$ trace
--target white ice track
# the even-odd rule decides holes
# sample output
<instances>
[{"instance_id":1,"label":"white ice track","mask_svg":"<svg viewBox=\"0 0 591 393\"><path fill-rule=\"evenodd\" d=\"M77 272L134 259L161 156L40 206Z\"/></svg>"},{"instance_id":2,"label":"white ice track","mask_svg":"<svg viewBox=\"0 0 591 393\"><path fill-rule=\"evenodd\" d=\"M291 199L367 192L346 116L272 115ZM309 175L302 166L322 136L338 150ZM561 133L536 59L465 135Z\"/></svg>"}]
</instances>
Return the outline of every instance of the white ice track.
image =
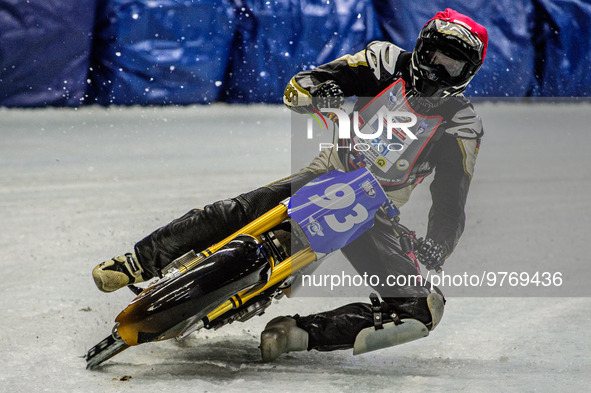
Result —
<instances>
[{"instance_id":1,"label":"white ice track","mask_svg":"<svg viewBox=\"0 0 591 393\"><path fill-rule=\"evenodd\" d=\"M355 357L349 351L296 353L283 356L274 364L262 364L258 356L258 336L267 321L277 315L323 311L360 298L307 298L283 299L260 318L191 336L182 346L171 341L130 348L96 371L87 371L81 355L110 332L115 315L132 299L129 290L106 295L96 290L89 273L96 263L131 249L135 241L193 207L236 195L289 174L290 115L280 106L225 106L221 105L183 108L84 108L76 110L0 110L0 259L2 274L0 286L0 391L5 392L218 392L389 392L393 391L442 392L584 392L591 386L590 316L591 302L584 284L589 277L591 165L588 105L542 105L486 104L479 107L487 132L480 154L468 204L466 232L447 268L458 271L507 261L516 271L538 265L559 270L568 263L578 264L583 279L570 290L575 297L449 297L442 323L428 338L402 346ZM429 201L428 186L422 185L403 213L407 223L423 234ZM522 127L515 119L526 118L521 124L538 124L534 127Z\"/></svg>"}]
</instances>

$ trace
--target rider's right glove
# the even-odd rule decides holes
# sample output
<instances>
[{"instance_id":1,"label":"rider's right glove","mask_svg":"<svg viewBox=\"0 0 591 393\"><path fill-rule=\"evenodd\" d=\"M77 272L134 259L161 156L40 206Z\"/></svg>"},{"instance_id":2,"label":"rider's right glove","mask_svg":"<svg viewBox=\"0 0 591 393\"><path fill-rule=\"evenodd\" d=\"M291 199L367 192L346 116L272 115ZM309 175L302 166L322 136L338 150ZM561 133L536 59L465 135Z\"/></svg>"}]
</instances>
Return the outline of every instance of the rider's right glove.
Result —
<instances>
[{"instance_id":1,"label":"rider's right glove","mask_svg":"<svg viewBox=\"0 0 591 393\"><path fill-rule=\"evenodd\" d=\"M335 81L329 80L319 84L312 95L313 99L313 105L315 109L319 110L323 108L333 108L338 109L343 105L344 101L344 94L342 90L338 84Z\"/></svg>"},{"instance_id":2,"label":"rider's right glove","mask_svg":"<svg viewBox=\"0 0 591 393\"><path fill-rule=\"evenodd\" d=\"M418 246L415 253L420 262L429 270L434 270L439 273L442 269L441 268L445 261L447 253L447 247L438 243L432 239L427 237L418 239Z\"/></svg>"}]
</instances>

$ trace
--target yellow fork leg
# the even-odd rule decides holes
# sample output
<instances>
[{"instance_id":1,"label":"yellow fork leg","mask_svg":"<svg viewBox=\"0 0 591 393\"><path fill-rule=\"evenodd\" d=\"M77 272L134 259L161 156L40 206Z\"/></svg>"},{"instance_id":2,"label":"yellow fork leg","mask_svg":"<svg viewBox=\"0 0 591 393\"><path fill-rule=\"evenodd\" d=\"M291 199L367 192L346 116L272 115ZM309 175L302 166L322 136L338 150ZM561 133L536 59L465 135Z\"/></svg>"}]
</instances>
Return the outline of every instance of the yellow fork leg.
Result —
<instances>
[{"instance_id":1,"label":"yellow fork leg","mask_svg":"<svg viewBox=\"0 0 591 393\"><path fill-rule=\"evenodd\" d=\"M234 308L237 308L265 290L279 283L288 277L293 273L301 269L316 260L316 254L309 247L300 251L273 267L269 281L265 285L250 289L237 294L207 315L208 321L212 321Z\"/></svg>"}]
</instances>

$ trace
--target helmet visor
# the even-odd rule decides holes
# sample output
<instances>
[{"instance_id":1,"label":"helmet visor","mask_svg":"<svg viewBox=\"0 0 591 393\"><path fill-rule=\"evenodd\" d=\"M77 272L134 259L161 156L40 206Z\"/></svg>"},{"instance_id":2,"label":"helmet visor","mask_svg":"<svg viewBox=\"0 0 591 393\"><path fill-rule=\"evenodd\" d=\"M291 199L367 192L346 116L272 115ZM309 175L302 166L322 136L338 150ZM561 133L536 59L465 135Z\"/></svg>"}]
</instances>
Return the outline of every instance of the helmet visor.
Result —
<instances>
[{"instance_id":1,"label":"helmet visor","mask_svg":"<svg viewBox=\"0 0 591 393\"><path fill-rule=\"evenodd\" d=\"M462 75L467 63L466 61L458 60L446 55L438 50L435 50L430 52L427 56L427 62L429 66L440 69L448 74L450 78L454 78L458 77Z\"/></svg>"},{"instance_id":2,"label":"helmet visor","mask_svg":"<svg viewBox=\"0 0 591 393\"><path fill-rule=\"evenodd\" d=\"M421 40L415 49L415 65L422 76L430 80L446 86L462 84L468 81L478 68L470 62L470 59L466 57L464 53L444 43L435 43L425 40Z\"/></svg>"}]
</instances>

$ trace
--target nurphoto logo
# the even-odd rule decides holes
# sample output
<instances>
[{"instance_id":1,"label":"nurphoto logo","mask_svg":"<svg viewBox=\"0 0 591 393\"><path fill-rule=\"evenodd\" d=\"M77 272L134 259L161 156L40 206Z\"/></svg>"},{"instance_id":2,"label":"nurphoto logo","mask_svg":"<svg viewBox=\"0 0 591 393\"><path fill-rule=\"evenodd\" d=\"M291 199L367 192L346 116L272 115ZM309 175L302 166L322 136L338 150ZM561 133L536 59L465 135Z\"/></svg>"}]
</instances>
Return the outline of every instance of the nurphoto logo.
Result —
<instances>
[{"instance_id":1,"label":"nurphoto logo","mask_svg":"<svg viewBox=\"0 0 591 393\"><path fill-rule=\"evenodd\" d=\"M383 109L377 112L378 120L378 129L373 133L369 134L365 134L360 131L359 122L360 117L358 111L353 111L353 130L356 136L362 139L375 139L380 137L383 132L384 124L386 124L387 139L392 139L393 131L395 128L405 133L409 138L414 140L418 139L416 135L411 132L409 128L414 126L417 122L416 115L410 112L400 111L390 111ZM349 130L351 129L349 115L345 110L332 108L322 108L318 111L322 113L333 113L338 117L339 139L347 139L350 137ZM308 119L307 126L307 139L313 139L313 126L312 119Z\"/></svg>"},{"instance_id":2,"label":"nurphoto logo","mask_svg":"<svg viewBox=\"0 0 591 393\"><path fill-rule=\"evenodd\" d=\"M381 150L388 151L402 151L406 146L398 141L408 138L412 140L418 139L416 135L409 129L417 123L417 116L411 112L401 111L390 111L384 108L378 111L375 118L372 119L371 125L366 123L360 116L357 110L353 112L353 127L351 127L351 115L342 109L328 108L321 108L316 114L321 117L325 125L327 124L322 113L333 114L332 119L336 116L338 128L338 139L350 139L352 128L354 137L360 140L365 140ZM369 143L362 143L359 141L352 147L358 151L366 151L370 149ZM307 139L313 139L313 119L309 118L307 122ZM332 143L320 143L320 149L334 147ZM384 128L387 141L396 140L397 142L390 143L384 142ZM314 114L310 114L323 127L319 120Z\"/></svg>"}]
</instances>

